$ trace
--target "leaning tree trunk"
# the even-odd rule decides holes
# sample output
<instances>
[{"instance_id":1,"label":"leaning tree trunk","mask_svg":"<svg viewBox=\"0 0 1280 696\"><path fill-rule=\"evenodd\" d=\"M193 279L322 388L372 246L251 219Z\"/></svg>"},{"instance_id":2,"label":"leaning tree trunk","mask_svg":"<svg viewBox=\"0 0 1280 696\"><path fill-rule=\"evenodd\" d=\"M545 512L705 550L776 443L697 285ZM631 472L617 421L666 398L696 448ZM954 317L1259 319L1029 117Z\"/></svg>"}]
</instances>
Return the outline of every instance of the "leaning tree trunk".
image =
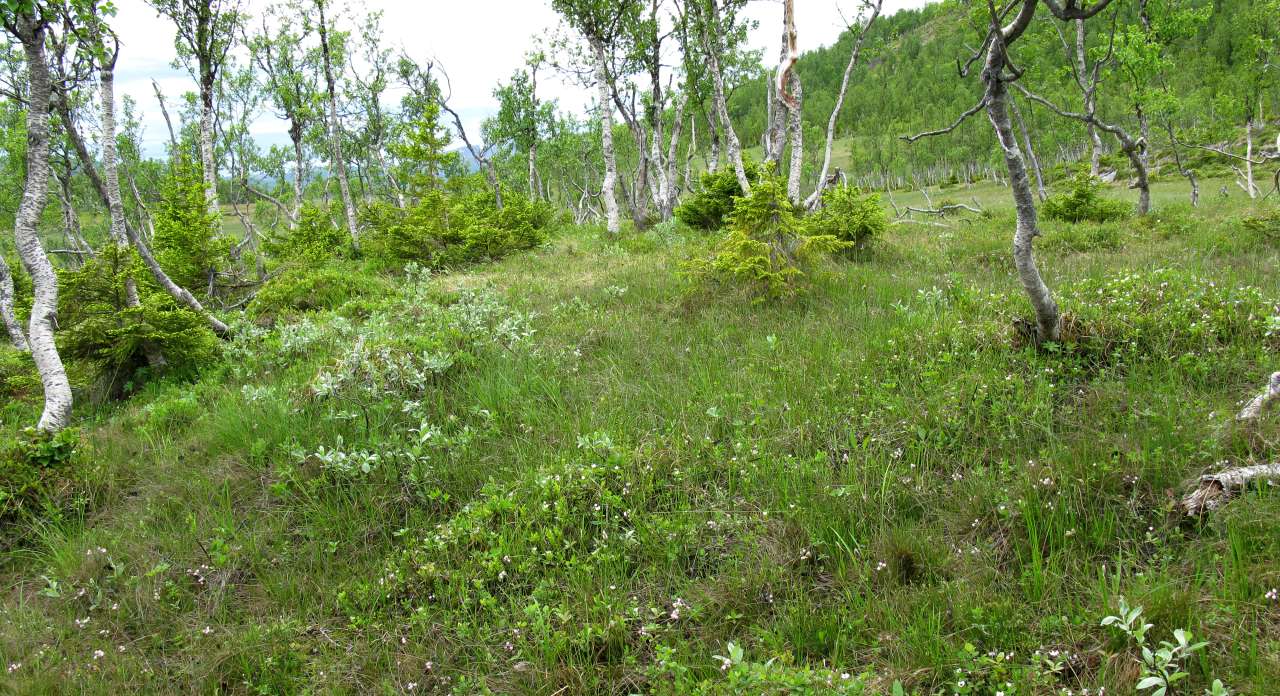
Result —
<instances>
[{"instance_id":1,"label":"leaning tree trunk","mask_svg":"<svg viewBox=\"0 0 1280 696\"><path fill-rule=\"evenodd\" d=\"M138 252L157 284L176 301L200 315L214 332L222 337L229 337L229 328L205 309L193 295L172 281L151 253L144 240L126 220L124 226L128 241ZM64 118L64 129L80 160L83 172L104 205L111 211L113 200L106 183L97 171L97 165L85 146L84 141L75 124L68 118ZM108 158L117 169L116 190L119 190L118 168L119 157ZM135 199L142 202L136 184L132 181ZM107 151L104 147L104 156Z\"/></svg>"},{"instance_id":2,"label":"leaning tree trunk","mask_svg":"<svg viewBox=\"0 0 1280 696\"><path fill-rule=\"evenodd\" d=\"M843 74L840 89L834 106L828 120L823 161L814 192L806 202L807 207L815 208L821 200L829 175L832 157L836 125L844 104L851 75L859 60L860 52L868 32L880 13L882 2L878 1L872 7L872 13L862 28L853 46L850 57Z\"/></svg>"},{"instance_id":3,"label":"leaning tree trunk","mask_svg":"<svg viewBox=\"0 0 1280 696\"><path fill-rule=\"evenodd\" d=\"M13 346L22 352L29 352L30 349L24 333L16 317L14 305L14 285L10 269L2 255L0 255L0 319L4 324Z\"/></svg>"},{"instance_id":4,"label":"leaning tree trunk","mask_svg":"<svg viewBox=\"0 0 1280 696\"><path fill-rule=\"evenodd\" d=\"M70 384L54 340L58 299L57 276L39 238L37 226L47 201L49 178L49 114L51 94L50 77L44 51L45 27L28 14L17 17L18 37L23 44L30 84L27 117L27 168L25 186L14 224L16 246L23 265L32 280L34 299L28 329L30 349L44 388L45 404L37 429L51 434L68 426L73 402Z\"/></svg>"},{"instance_id":5,"label":"leaning tree trunk","mask_svg":"<svg viewBox=\"0 0 1280 696\"><path fill-rule=\"evenodd\" d=\"M1043 280L1034 259L1033 244L1040 233L1034 195L1026 167L1011 123L1008 104L1009 96L1006 82L1001 77L1004 67L1003 51L998 42L992 42L984 72L987 83L987 113L1004 153L1017 215L1017 225L1013 247L1013 255L1019 279L1036 313L1036 339L1040 341L1058 341L1060 334L1060 315L1058 305Z\"/></svg>"},{"instance_id":6,"label":"leaning tree trunk","mask_svg":"<svg viewBox=\"0 0 1280 696\"><path fill-rule=\"evenodd\" d=\"M317 2L319 13L318 31L320 38L324 72L326 82L330 145L335 173L338 180L348 231L354 247L359 247L359 232L355 208L341 142L341 126L338 114L336 85L329 45L324 2Z\"/></svg>"},{"instance_id":7,"label":"leaning tree trunk","mask_svg":"<svg viewBox=\"0 0 1280 696\"><path fill-rule=\"evenodd\" d=\"M100 71L101 115L103 168L108 210L110 220L109 231L118 255L124 253L129 247L125 214L118 173L118 163L114 109L114 71L112 66L104 65ZM167 367L167 361L159 347L154 341L144 340L142 345L145 356L151 368L158 370ZM126 273L124 281L126 305L131 308L140 308L141 304L136 282L131 273Z\"/></svg>"},{"instance_id":8,"label":"leaning tree trunk","mask_svg":"<svg viewBox=\"0 0 1280 696\"><path fill-rule=\"evenodd\" d=\"M596 75L602 134L602 147L605 169L602 190L606 213L607 229L610 234L617 234L620 230L620 215L616 196L617 178L617 164L613 136L613 115L606 66L606 57L603 43L598 40L591 40L591 46L596 62Z\"/></svg>"}]
</instances>

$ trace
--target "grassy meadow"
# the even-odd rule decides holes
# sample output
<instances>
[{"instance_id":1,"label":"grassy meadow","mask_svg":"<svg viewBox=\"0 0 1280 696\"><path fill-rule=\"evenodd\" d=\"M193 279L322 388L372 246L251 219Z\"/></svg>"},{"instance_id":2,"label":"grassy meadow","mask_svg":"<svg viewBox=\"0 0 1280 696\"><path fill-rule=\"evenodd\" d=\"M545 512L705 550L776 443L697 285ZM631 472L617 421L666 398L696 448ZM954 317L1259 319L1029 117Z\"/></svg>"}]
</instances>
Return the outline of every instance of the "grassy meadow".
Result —
<instances>
[{"instance_id":1,"label":"grassy meadow","mask_svg":"<svg viewBox=\"0 0 1280 696\"><path fill-rule=\"evenodd\" d=\"M696 285L679 272L688 259L708 254L714 239L672 223L611 238L596 227L566 228L538 250L452 273L383 275L350 261L380 291L269 326L242 322L221 361L193 382L153 381L124 403L79 409L77 461L89 474L81 505L14 529L0 561L0 692L20 694L190 693L195 694L1132 694L1141 676L1137 646L1102 618L1141 605L1153 647L1183 628L1208 645L1183 661L1185 676L1169 694L1201 694L1218 678L1236 694L1277 693L1280 669L1280 496L1254 491L1202 520L1185 520L1176 504L1197 475L1230 465L1275 460L1280 416L1271 412L1255 433L1232 426L1233 415L1280 366L1280 240L1241 224L1276 204L1216 195L1221 182L1205 182L1203 206L1192 210L1178 181L1157 184L1151 217L1100 224L1048 222L1037 247L1042 270L1070 320L1068 342L1040 350L1019 341L1011 320L1031 315L1009 258L1014 219L1006 190L990 185L931 192L933 202L978 200L987 212L895 224L863 254L810 268L801 294L766 303L730 287ZM33 423L39 391L0 407L6 433ZM899 207L926 202L916 193L894 195Z\"/></svg>"}]
</instances>

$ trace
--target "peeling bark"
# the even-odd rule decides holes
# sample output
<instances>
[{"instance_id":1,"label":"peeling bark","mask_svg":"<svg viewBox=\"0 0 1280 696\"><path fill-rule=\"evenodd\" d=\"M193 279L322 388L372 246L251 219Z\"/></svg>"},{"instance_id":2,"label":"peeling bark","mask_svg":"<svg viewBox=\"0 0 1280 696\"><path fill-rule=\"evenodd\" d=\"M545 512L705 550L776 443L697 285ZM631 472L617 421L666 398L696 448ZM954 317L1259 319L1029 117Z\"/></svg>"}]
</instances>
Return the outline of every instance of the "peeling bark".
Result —
<instances>
[{"instance_id":1,"label":"peeling bark","mask_svg":"<svg viewBox=\"0 0 1280 696\"><path fill-rule=\"evenodd\" d=\"M23 45L30 85L27 115L27 169L23 195L15 218L14 231L18 253L25 269L32 280L34 299L28 329L28 344L43 385L45 404L37 429L50 433L58 432L69 424L73 400L70 385L54 339L58 301L57 277L38 236L37 226L46 204L50 172L49 159L49 115L51 99L50 75L45 55L46 26L36 17L23 13L15 18L16 35Z\"/></svg>"},{"instance_id":2,"label":"peeling bark","mask_svg":"<svg viewBox=\"0 0 1280 696\"><path fill-rule=\"evenodd\" d=\"M1271 376L1266 388L1245 406L1236 417L1237 422L1247 422L1257 420L1265 409L1280 400L1280 372L1275 372Z\"/></svg>"},{"instance_id":3,"label":"peeling bark","mask_svg":"<svg viewBox=\"0 0 1280 696\"><path fill-rule=\"evenodd\" d=\"M1199 486L1182 500L1182 507L1187 516L1199 516L1217 509L1246 490L1255 483L1264 481L1273 486L1280 477L1280 463L1242 467L1200 477Z\"/></svg>"}]
</instances>

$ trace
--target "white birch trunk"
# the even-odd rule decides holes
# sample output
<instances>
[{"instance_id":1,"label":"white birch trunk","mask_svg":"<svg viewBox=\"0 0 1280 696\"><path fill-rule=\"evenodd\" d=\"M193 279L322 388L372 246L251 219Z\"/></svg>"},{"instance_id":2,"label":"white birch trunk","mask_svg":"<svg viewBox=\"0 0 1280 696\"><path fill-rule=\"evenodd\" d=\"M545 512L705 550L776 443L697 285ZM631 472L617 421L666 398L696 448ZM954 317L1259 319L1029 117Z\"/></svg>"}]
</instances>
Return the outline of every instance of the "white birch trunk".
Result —
<instances>
[{"instance_id":1,"label":"white birch trunk","mask_svg":"<svg viewBox=\"0 0 1280 696\"><path fill-rule=\"evenodd\" d=\"M597 40L592 40L591 45L596 61L596 76L600 114L602 146L605 170L602 186L602 196L604 200L608 233L617 234L620 230L620 215L616 196L617 174L617 164L613 138L613 115L606 69L606 56L603 44Z\"/></svg>"},{"instance_id":2,"label":"white birch trunk","mask_svg":"<svg viewBox=\"0 0 1280 696\"><path fill-rule=\"evenodd\" d=\"M1247 193L1251 199L1256 199L1258 195L1258 189L1255 183L1253 167L1253 120L1251 116L1245 123L1246 146L1245 165L1245 184Z\"/></svg>"},{"instance_id":3,"label":"white birch trunk","mask_svg":"<svg viewBox=\"0 0 1280 696\"><path fill-rule=\"evenodd\" d=\"M202 105L199 126L199 132L202 173L208 210L215 220L220 219L220 211L218 199L216 166L213 143L214 133L214 112L211 94L202 95Z\"/></svg>"},{"instance_id":4,"label":"white birch trunk","mask_svg":"<svg viewBox=\"0 0 1280 696\"><path fill-rule=\"evenodd\" d=\"M877 1L872 8L872 12L855 42L843 75L840 89L827 125L823 162L814 192L806 202L807 207L814 208L819 204L829 176L832 157L836 125L844 104L851 75L859 60L860 52L869 29L879 15L882 3Z\"/></svg>"},{"instance_id":5,"label":"white birch trunk","mask_svg":"<svg viewBox=\"0 0 1280 696\"><path fill-rule=\"evenodd\" d=\"M984 74L991 76L987 81L987 112L1004 154L1017 215L1017 224L1013 247L1013 255L1019 279L1035 311L1037 339L1041 341L1058 341L1060 334L1060 315L1058 305L1042 278L1035 261L1033 249L1034 241L1040 234L1034 193L1009 115L1007 85L1000 77L1004 67L1003 55L998 45L990 47Z\"/></svg>"},{"instance_id":6,"label":"white birch trunk","mask_svg":"<svg viewBox=\"0 0 1280 696\"><path fill-rule=\"evenodd\" d=\"M353 245L359 247L359 232L355 206L351 191L341 140L341 125L338 114L335 78L333 71L328 38L328 29L325 16L325 3L321 0L317 5L319 12L319 20L318 29L322 45L322 56L327 92L328 127L332 162L339 187L345 214L345 220Z\"/></svg>"},{"instance_id":7,"label":"white birch trunk","mask_svg":"<svg viewBox=\"0 0 1280 696\"><path fill-rule=\"evenodd\" d=\"M14 284L10 269L4 258L0 255L0 319L4 324L12 344L15 348L23 352L29 352L30 348L23 331L17 319L14 306Z\"/></svg>"},{"instance_id":8,"label":"white birch trunk","mask_svg":"<svg viewBox=\"0 0 1280 696\"><path fill-rule=\"evenodd\" d=\"M720 45L714 37L718 37L720 28L718 5L719 0L712 0L709 4L711 12L711 21L715 32L710 32L703 26L703 41L713 81L713 98L715 109L725 136L727 152L733 166L739 184L745 195L750 195L751 184L746 172L742 155L741 144L734 128L727 106L726 91L720 61Z\"/></svg>"},{"instance_id":9,"label":"white birch trunk","mask_svg":"<svg viewBox=\"0 0 1280 696\"><path fill-rule=\"evenodd\" d=\"M801 81L798 73L792 72L791 80L793 104L788 105L790 116L790 135L791 157L788 184L788 196L794 204L801 204L801 184L804 157L802 112L803 96Z\"/></svg>"},{"instance_id":10,"label":"white birch trunk","mask_svg":"<svg viewBox=\"0 0 1280 696\"><path fill-rule=\"evenodd\" d=\"M1086 47L1086 36L1085 19L1076 19L1076 53L1077 75L1083 95L1083 105L1085 114L1091 117L1096 113L1096 86L1088 79L1088 65ZM1103 144L1098 129L1091 123L1087 123L1087 130L1090 143L1090 174L1095 177L1099 175L1100 169Z\"/></svg>"},{"instance_id":11,"label":"white birch trunk","mask_svg":"<svg viewBox=\"0 0 1280 696\"><path fill-rule=\"evenodd\" d=\"M302 128L300 123L291 125L291 137L294 148L294 179L293 183L294 195L293 205L290 212L290 230L296 229L299 223L304 200L304 194L305 168L302 137Z\"/></svg>"},{"instance_id":12,"label":"white birch trunk","mask_svg":"<svg viewBox=\"0 0 1280 696\"><path fill-rule=\"evenodd\" d=\"M15 218L14 231L17 250L24 267L32 280L34 300L28 328L28 343L44 389L45 406L37 427L40 431L51 433L58 432L69 424L73 402L70 385L54 339L58 301L57 277L38 236L37 226L47 201L49 178L49 115L51 92L50 78L44 52L45 30L28 16L18 16L17 21L19 38L23 43L30 83L27 123L27 171L23 195Z\"/></svg>"}]
</instances>

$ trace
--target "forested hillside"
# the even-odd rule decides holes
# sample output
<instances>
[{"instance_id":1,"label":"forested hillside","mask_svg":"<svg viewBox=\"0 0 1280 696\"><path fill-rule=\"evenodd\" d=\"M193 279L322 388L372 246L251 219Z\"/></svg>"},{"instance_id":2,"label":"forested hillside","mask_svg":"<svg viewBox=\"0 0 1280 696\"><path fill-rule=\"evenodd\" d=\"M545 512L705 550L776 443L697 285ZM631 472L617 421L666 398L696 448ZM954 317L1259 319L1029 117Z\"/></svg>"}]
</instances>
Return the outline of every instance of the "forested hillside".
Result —
<instances>
[{"instance_id":1,"label":"forested hillside","mask_svg":"<svg viewBox=\"0 0 1280 696\"><path fill-rule=\"evenodd\" d=\"M1005 5L946 2L882 17L879 0L846 3L851 27L836 45L801 56L797 0L777 2L777 53L750 50L747 0L547 0L558 29L530 39L523 64L494 86L480 128L446 67L486 60L486 46L448 58L397 44L376 0L0 0L0 569L0 694L360 694L1069 696L1273 694L1280 681L1280 64L1280 0L1009 0ZM118 94L126 7L144 9L176 32L171 55L194 89L181 95L154 79L148 104ZM495 19L463 4L420 11L521 24L536 15L523 0ZM548 98L552 81L591 93L582 113ZM162 148L144 147L143 110L160 113ZM286 135L274 144L256 137L269 121Z\"/></svg>"},{"instance_id":2,"label":"forested hillside","mask_svg":"<svg viewBox=\"0 0 1280 696\"><path fill-rule=\"evenodd\" d=\"M865 177L866 186L911 186L913 181L936 183L949 178L985 178L1002 165L990 142L987 123L979 120L963 125L951 138L927 140L905 148L900 137L943 127L979 100L980 85L957 75L958 62L967 58L980 39L984 24L969 4L942 1L918 10L902 10L871 25L862 67L854 71L848 88L850 96L836 124L842 162L857 163L850 175ZM1259 57L1249 49L1249 34L1240 27L1254 3L1249 0L1226 0L1222 2L1188 2L1181 5L1205 12L1191 28L1170 40L1163 59L1172 68L1160 76L1159 87L1177 95L1176 103L1162 106L1180 139L1190 142L1218 144L1243 142L1246 115L1259 106L1250 102L1262 97L1261 109L1273 123L1280 119L1280 104L1275 89L1252 95L1242 82ZM1074 28L1056 26L1043 8L1018 54L1032 89L1078 112L1081 98L1068 73L1077 48ZM813 171L820 167L822 139L857 32L846 32L836 45L801 55L797 68L804 86L806 166ZM1050 165L1087 159L1086 127L1023 100L1019 106L1038 152ZM731 108L746 143L759 143L766 127L767 78L742 83L732 97ZM1121 69L1108 70L1098 94L1100 115L1113 120L1134 122L1133 85ZM1162 123L1163 113L1153 109L1152 144L1167 176L1178 176L1170 153L1172 145ZM1090 26L1086 49L1092 56L1105 51L1111 37L1109 20ZM1227 172L1226 159L1202 152L1193 156L1198 166L1213 172ZM1118 26L1137 24L1137 3L1116 8ZM1107 142L1107 151L1115 154L1113 166L1126 166L1114 143Z\"/></svg>"}]
</instances>

